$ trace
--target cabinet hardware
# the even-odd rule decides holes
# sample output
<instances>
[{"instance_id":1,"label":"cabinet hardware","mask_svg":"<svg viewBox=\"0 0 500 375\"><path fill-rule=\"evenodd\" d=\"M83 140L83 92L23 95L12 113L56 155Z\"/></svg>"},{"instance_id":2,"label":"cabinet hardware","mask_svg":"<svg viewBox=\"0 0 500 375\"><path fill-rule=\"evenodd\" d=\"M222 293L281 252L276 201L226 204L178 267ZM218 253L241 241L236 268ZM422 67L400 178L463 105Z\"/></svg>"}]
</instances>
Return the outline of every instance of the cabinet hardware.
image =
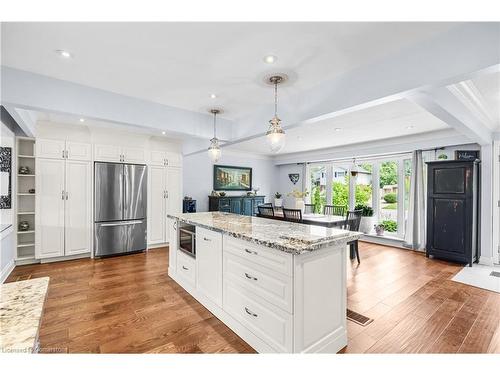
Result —
<instances>
[{"instance_id":1,"label":"cabinet hardware","mask_svg":"<svg viewBox=\"0 0 500 375\"><path fill-rule=\"evenodd\" d=\"M62 151L62 156L63 160L65 158L65 154L63 149Z\"/></svg>"},{"instance_id":2,"label":"cabinet hardware","mask_svg":"<svg viewBox=\"0 0 500 375\"><path fill-rule=\"evenodd\" d=\"M65 201L65 193L63 189L61 194L63 194L61 196L63 201L64 199Z\"/></svg>"},{"instance_id":3,"label":"cabinet hardware","mask_svg":"<svg viewBox=\"0 0 500 375\"><path fill-rule=\"evenodd\" d=\"M65 158L68 159L69 155L68 150L65 150Z\"/></svg>"},{"instance_id":4,"label":"cabinet hardware","mask_svg":"<svg viewBox=\"0 0 500 375\"><path fill-rule=\"evenodd\" d=\"M211 241L211 239L204 237L202 238L206 241Z\"/></svg>"},{"instance_id":5,"label":"cabinet hardware","mask_svg":"<svg viewBox=\"0 0 500 375\"><path fill-rule=\"evenodd\" d=\"M177 230L177 223L178 222L174 221L173 226L174 230Z\"/></svg>"},{"instance_id":6,"label":"cabinet hardware","mask_svg":"<svg viewBox=\"0 0 500 375\"><path fill-rule=\"evenodd\" d=\"M169 194L167 189L165 192L166 192L166 198L168 199L169 198Z\"/></svg>"},{"instance_id":7,"label":"cabinet hardware","mask_svg":"<svg viewBox=\"0 0 500 375\"><path fill-rule=\"evenodd\" d=\"M258 280L258 279L252 276L247 273L245 273L245 276L249 279L256 281Z\"/></svg>"},{"instance_id":8,"label":"cabinet hardware","mask_svg":"<svg viewBox=\"0 0 500 375\"><path fill-rule=\"evenodd\" d=\"M250 254L258 255L259 254L255 251L250 250L246 248L245 247L245 252L249 253Z\"/></svg>"},{"instance_id":9,"label":"cabinet hardware","mask_svg":"<svg viewBox=\"0 0 500 375\"><path fill-rule=\"evenodd\" d=\"M185 270L189 270L187 267L183 266L181 267Z\"/></svg>"},{"instance_id":10,"label":"cabinet hardware","mask_svg":"<svg viewBox=\"0 0 500 375\"><path fill-rule=\"evenodd\" d=\"M69 194L68 192L65 192L65 200L68 200Z\"/></svg>"},{"instance_id":11,"label":"cabinet hardware","mask_svg":"<svg viewBox=\"0 0 500 375\"><path fill-rule=\"evenodd\" d=\"M169 164L169 160L168 159L164 159L166 160L166 166L170 165Z\"/></svg>"},{"instance_id":12,"label":"cabinet hardware","mask_svg":"<svg viewBox=\"0 0 500 375\"><path fill-rule=\"evenodd\" d=\"M246 306L245 308L245 312L250 315L254 317L258 317L258 315L249 310Z\"/></svg>"}]
</instances>

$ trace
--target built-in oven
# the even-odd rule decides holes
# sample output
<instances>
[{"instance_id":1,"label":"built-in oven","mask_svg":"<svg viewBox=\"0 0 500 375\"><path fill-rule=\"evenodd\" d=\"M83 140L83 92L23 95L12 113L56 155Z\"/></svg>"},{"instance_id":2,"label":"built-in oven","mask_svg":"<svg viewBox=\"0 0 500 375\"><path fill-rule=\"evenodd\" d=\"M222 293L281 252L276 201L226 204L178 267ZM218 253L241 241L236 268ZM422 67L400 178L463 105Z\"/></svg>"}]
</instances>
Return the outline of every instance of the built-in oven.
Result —
<instances>
[{"instance_id":1,"label":"built-in oven","mask_svg":"<svg viewBox=\"0 0 500 375\"><path fill-rule=\"evenodd\" d=\"M178 239L178 249L191 256L194 257L196 256L196 235L195 226L188 224L179 222Z\"/></svg>"}]
</instances>

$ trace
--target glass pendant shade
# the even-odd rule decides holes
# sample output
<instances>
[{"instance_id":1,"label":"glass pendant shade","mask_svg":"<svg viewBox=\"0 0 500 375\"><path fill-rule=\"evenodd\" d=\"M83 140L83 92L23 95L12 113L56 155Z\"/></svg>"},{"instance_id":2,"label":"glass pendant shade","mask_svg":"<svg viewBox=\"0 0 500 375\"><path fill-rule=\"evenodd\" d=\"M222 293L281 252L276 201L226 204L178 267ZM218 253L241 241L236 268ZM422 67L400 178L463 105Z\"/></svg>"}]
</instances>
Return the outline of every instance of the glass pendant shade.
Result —
<instances>
[{"instance_id":1,"label":"glass pendant shade","mask_svg":"<svg viewBox=\"0 0 500 375\"><path fill-rule=\"evenodd\" d=\"M210 142L211 142L210 146L208 149L208 153L211 160L215 163L219 161L221 156L221 151L220 147L218 143L218 139L216 138L212 138Z\"/></svg>"},{"instance_id":2,"label":"glass pendant shade","mask_svg":"<svg viewBox=\"0 0 500 375\"><path fill-rule=\"evenodd\" d=\"M270 147L272 153L276 153L280 152L283 148L285 144L285 131L281 128L280 124L281 120L276 116L269 121L270 125L268 130L266 134L267 141Z\"/></svg>"}]
</instances>

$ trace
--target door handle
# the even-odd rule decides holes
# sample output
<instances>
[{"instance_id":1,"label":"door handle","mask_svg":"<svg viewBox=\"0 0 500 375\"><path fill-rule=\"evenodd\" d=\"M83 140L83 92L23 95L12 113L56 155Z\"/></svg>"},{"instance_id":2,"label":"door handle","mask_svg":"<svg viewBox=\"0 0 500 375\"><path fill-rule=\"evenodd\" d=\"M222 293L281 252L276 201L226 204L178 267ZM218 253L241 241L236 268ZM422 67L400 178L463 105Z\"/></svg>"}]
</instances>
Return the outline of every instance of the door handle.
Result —
<instances>
[{"instance_id":1,"label":"door handle","mask_svg":"<svg viewBox=\"0 0 500 375\"><path fill-rule=\"evenodd\" d=\"M246 306L245 308L245 312L250 315L254 317L258 317L258 315L249 310Z\"/></svg>"},{"instance_id":2,"label":"door handle","mask_svg":"<svg viewBox=\"0 0 500 375\"><path fill-rule=\"evenodd\" d=\"M245 273L245 276L249 279L256 281L258 280L258 279L252 276L247 273Z\"/></svg>"},{"instance_id":3,"label":"door handle","mask_svg":"<svg viewBox=\"0 0 500 375\"><path fill-rule=\"evenodd\" d=\"M141 220L133 220L131 221L119 222L107 223L103 223L99 225L102 227L121 226L128 225L138 224L142 224L144 222Z\"/></svg>"},{"instance_id":4,"label":"door handle","mask_svg":"<svg viewBox=\"0 0 500 375\"><path fill-rule=\"evenodd\" d=\"M68 200L69 194L68 192L65 192L65 199Z\"/></svg>"},{"instance_id":5,"label":"door handle","mask_svg":"<svg viewBox=\"0 0 500 375\"><path fill-rule=\"evenodd\" d=\"M62 151L62 156L63 160L65 158L65 154L63 149Z\"/></svg>"},{"instance_id":6,"label":"door handle","mask_svg":"<svg viewBox=\"0 0 500 375\"><path fill-rule=\"evenodd\" d=\"M177 223L178 222L174 221L173 226L174 230L177 230Z\"/></svg>"},{"instance_id":7,"label":"door handle","mask_svg":"<svg viewBox=\"0 0 500 375\"><path fill-rule=\"evenodd\" d=\"M68 150L65 150L65 158L68 159L69 155L69 154Z\"/></svg>"},{"instance_id":8,"label":"door handle","mask_svg":"<svg viewBox=\"0 0 500 375\"><path fill-rule=\"evenodd\" d=\"M62 200L65 200L65 194L64 190L62 190L61 197Z\"/></svg>"},{"instance_id":9,"label":"door handle","mask_svg":"<svg viewBox=\"0 0 500 375\"><path fill-rule=\"evenodd\" d=\"M169 198L169 194L167 189L165 192L167 200Z\"/></svg>"},{"instance_id":10,"label":"door handle","mask_svg":"<svg viewBox=\"0 0 500 375\"><path fill-rule=\"evenodd\" d=\"M203 236L203 240L208 241L209 241L210 243L211 239L204 237Z\"/></svg>"}]
</instances>

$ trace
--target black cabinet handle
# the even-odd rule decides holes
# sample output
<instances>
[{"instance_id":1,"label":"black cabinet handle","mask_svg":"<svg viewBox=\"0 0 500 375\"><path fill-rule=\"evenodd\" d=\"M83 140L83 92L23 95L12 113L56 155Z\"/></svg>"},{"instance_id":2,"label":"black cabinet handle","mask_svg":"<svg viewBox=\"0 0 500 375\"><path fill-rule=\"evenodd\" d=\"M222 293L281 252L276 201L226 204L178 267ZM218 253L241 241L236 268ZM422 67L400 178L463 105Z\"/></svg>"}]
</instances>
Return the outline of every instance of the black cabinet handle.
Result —
<instances>
[{"instance_id":1,"label":"black cabinet handle","mask_svg":"<svg viewBox=\"0 0 500 375\"><path fill-rule=\"evenodd\" d=\"M187 267L183 266L181 267L185 270L189 270Z\"/></svg>"},{"instance_id":2,"label":"black cabinet handle","mask_svg":"<svg viewBox=\"0 0 500 375\"><path fill-rule=\"evenodd\" d=\"M246 248L245 247L245 252L249 253L250 254L258 255L259 254L255 251L250 250Z\"/></svg>"},{"instance_id":3,"label":"black cabinet handle","mask_svg":"<svg viewBox=\"0 0 500 375\"><path fill-rule=\"evenodd\" d=\"M245 276L249 279L256 281L258 280L258 279L252 276L247 273L245 273Z\"/></svg>"},{"instance_id":4,"label":"black cabinet handle","mask_svg":"<svg viewBox=\"0 0 500 375\"><path fill-rule=\"evenodd\" d=\"M245 312L250 315L254 317L258 317L258 315L249 310L246 306L245 308Z\"/></svg>"}]
</instances>

